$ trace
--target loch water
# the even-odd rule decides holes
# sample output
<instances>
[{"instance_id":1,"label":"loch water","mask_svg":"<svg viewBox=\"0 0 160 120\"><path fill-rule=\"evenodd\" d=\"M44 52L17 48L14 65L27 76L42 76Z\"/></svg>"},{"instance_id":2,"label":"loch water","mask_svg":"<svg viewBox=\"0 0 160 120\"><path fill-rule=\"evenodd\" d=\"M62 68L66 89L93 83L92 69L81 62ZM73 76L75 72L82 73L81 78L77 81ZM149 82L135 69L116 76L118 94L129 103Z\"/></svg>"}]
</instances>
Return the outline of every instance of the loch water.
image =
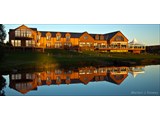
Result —
<instances>
[{"instance_id":1,"label":"loch water","mask_svg":"<svg viewBox=\"0 0 160 120\"><path fill-rule=\"evenodd\" d=\"M160 65L151 65L149 66L136 66L128 67L124 66L114 67L109 66L103 67L99 67L99 68L91 66L92 67L85 67L74 69L64 69L60 68L50 69L38 71L39 70L33 71L14 71L6 75L1 75L0 86L0 94L7 96L160 96Z\"/></svg>"}]
</instances>

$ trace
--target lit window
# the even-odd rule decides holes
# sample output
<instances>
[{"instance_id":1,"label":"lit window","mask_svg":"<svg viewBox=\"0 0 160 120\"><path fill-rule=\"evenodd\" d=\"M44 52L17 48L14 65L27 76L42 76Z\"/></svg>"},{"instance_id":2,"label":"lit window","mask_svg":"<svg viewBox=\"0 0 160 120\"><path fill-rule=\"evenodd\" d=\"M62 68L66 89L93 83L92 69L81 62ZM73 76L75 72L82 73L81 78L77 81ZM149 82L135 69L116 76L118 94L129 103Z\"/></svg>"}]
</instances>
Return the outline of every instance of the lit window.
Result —
<instances>
[{"instance_id":1,"label":"lit window","mask_svg":"<svg viewBox=\"0 0 160 120\"><path fill-rule=\"evenodd\" d=\"M66 41L69 41L70 40L70 36L68 36L70 35L66 36Z\"/></svg>"},{"instance_id":2,"label":"lit window","mask_svg":"<svg viewBox=\"0 0 160 120\"><path fill-rule=\"evenodd\" d=\"M58 35L56 37L57 41L60 41L61 37L62 36Z\"/></svg>"},{"instance_id":3,"label":"lit window","mask_svg":"<svg viewBox=\"0 0 160 120\"><path fill-rule=\"evenodd\" d=\"M32 46L32 41L30 40L26 40L26 46Z\"/></svg>"},{"instance_id":4,"label":"lit window","mask_svg":"<svg viewBox=\"0 0 160 120\"><path fill-rule=\"evenodd\" d=\"M47 42L46 47L51 47L51 43L49 42Z\"/></svg>"},{"instance_id":5,"label":"lit window","mask_svg":"<svg viewBox=\"0 0 160 120\"><path fill-rule=\"evenodd\" d=\"M13 47L14 45L14 40L11 40L11 43Z\"/></svg>"},{"instance_id":6,"label":"lit window","mask_svg":"<svg viewBox=\"0 0 160 120\"><path fill-rule=\"evenodd\" d=\"M42 35L37 35L37 40L40 40L41 36Z\"/></svg>"},{"instance_id":7,"label":"lit window","mask_svg":"<svg viewBox=\"0 0 160 120\"><path fill-rule=\"evenodd\" d=\"M62 47L62 43L58 42L56 43L55 44L55 48L61 48Z\"/></svg>"},{"instance_id":8,"label":"lit window","mask_svg":"<svg viewBox=\"0 0 160 120\"><path fill-rule=\"evenodd\" d=\"M66 46L71 47L72 45L72 43L68 42L70 43L67 42L63 44Z\"/></svg>"},{"instance_id":9,"label":"lit window","mask_svg":"<svg viewBox=\"0 0 160 120\"><path fill-rule=\"evenodd\" d=\"M46 38L47 40L51 40L51 36L49 35L47 35Z\"/></svg>"}]
</instances>

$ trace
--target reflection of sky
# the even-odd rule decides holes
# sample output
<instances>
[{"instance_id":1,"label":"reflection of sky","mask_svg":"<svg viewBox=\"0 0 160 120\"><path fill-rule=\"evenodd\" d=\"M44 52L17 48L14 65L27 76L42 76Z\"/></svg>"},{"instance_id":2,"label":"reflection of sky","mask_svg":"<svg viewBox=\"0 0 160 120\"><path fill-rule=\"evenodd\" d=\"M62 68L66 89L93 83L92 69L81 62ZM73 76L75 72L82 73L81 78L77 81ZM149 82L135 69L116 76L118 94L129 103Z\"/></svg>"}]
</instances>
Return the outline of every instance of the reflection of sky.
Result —
<instances>
[{"instance_id":1,"label":"reflection of sky","mask_svg":"<svg viewBox=\"0 0 160 120\"><path fill-rule=\"evenodd\" d=\"M127 78L119 85L114 84L109 82L104 81L100 82L88 82L90 83L86 85L82 84L75 84L65 85L67 84L61 85L54 85L46 86L48 85L40 86L39 86L37 90L28 92L28 93L24 95L58 95L62 96L67 95L84 95L82 96L89 95L93 96L100 95L160 95L160 74L159 76L160 70L159 71L160 65L155 65L153 66L146 66L145 69L145 73L143 74L138 74L135 79L130 73L129 73ZM5 89L5 94L8 95L20 95L22 94L12 89L8 88L9 84L8 76L4 76L7 80L7 86Z\"/></svg>"},{"instance_id":2,"label":"reflection of sky","mask_svg":"<svg viewBox=\"0 0 160 120\"><path fill-rule=\"evenodd\" d=\"M73 24L69 25L64 24L60 25L49 25L29 24L28 27L31 27L38 28L39 31L52 31L73 32L82 32L86 31L90 33L98 33L102 34L106 33L120 30L129 40L130 41L132 41L135 37L138 41L147 45L151 45L160 44L160 40L159 36L160 30L159 30L160 25L158 24L125 24L107 24L109 25L103 24L95 25L89 24L91 25L83 24L75 25ZM20 26L22 24L5 24L6 30L8 34L9 29L14 29ZM8 40L8 36L6 39Z\"/></svg>"}]
</instances>

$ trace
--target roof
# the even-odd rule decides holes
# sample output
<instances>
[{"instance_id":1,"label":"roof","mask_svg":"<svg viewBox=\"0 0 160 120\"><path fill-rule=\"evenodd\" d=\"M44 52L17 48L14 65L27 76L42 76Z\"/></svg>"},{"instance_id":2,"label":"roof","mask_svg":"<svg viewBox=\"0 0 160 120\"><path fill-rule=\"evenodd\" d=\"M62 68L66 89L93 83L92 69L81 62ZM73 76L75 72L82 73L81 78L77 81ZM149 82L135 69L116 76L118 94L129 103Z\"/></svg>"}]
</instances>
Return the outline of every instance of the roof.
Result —
<instances>
[{"instance_id":1,"label":"roof","mask_svg":"<svg viewBox=\"0 0 160 120\"><path fill-rule=\"evenodd\" d=\"M61 33L61 37L66 37L64 36L68 33L72 36L71 37L75 38L79 38L83 33L78 33L70 32L50 32L52 36L52 37L56 37L56 35L57 33ZM46 35L47 32L48 34L48 31L38 31L40 32L42 37L45 37Z\"/></svg>"},{"instance_id":2,"label":"roof","mask_svg":"<svg viewBox=\"0 0 160 120\"><path fill-rule=\"evenodd\" d=\"M133 41L132 41L128 44L133 45L145 45L143 44L138 42L136 38L134 38Z\"/></svg>"},{"instance_id":3,"label":"roof","mask_svg":"<svg viewBox=\"0 0 160 120\"><path fill-rule=\"evenodd\" d=\"M97 34L88 33L91 37L95 38L96 36L97 35L104 35L104 39L107 40L109 40L119 32L121 31L117 31L113 32L104 34ZM80 33L72 32L58 32L61 33L61 37L64 38L67 33L69 33L71 36L71 38L79 38L83 35L82 34L86 33L84 32ZM46 37L46 33L50 32L52 36L52 37L56 37L56 33L57 35L58 31L52 31L54 32L50 31L37 31L37 28L29 28L34 31L40 32L42 37ZM16 29L10 29L10 31L14 31Z\"/></svg>"},{"instance_id":4,"label":"roof","mask_svg":"<svg viewBox=\"0 0 160 120\"><path fill-rule=\"evenodd\" d=\"M121 31L116 31L114 32L104 34L104 36L106 40L109 40L119 32Z\"/></svg>"},{"instance_id":5,"label":"roof","mask_svg":"<svg viewBox=\"0 0 160 120\"><path fill-rule=\"evenodd\" d=\"M94 38L95 38L96 35L104 35L105 39L106 40L110 40L113 36L119 32L121 31L116 31L114 32L113 32L105 34L94 34L90 33L92 34L89 33L90 36ZM71 37L76 38L78 38L85 32L81 33L68 32L59 32L60 33L61 33L61 37L66 37L64 36L68 33L71 34ZM45 37L47 32L49 31L38 31L40 32L42 37ZM56 37L56 35L58 32L54 32L50 32L52 36L52 37Z\"/></svg>"}]
</instances>

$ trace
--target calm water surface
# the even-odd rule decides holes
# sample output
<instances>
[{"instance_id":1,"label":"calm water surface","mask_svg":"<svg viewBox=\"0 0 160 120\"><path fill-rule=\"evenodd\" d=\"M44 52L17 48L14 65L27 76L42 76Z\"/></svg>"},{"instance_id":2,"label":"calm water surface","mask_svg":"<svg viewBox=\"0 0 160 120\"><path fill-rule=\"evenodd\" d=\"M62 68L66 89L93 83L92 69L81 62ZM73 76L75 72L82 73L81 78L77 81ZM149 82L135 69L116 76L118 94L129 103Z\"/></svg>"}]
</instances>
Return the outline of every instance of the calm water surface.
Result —
<instances>
[{"instance_id":1,"label":"calm water surface","mask_svg":"<svg viewBox=\"0 0 160 120\"><path fill-rule=\"evenodd\" d=\"M118 67L100 67L102 68L88 67L80 68L72 70L68 69L69 70L63 69L49 69L44 71L24 72L14 72L7 75L3 75L3 83L1 79L0 89L1 95L12 96L160 96L160 65L153 65L151 66L144 66L124 67L126 66ZM3 86L5 82L6 86Z\"/></svg>"}]
</instances>

